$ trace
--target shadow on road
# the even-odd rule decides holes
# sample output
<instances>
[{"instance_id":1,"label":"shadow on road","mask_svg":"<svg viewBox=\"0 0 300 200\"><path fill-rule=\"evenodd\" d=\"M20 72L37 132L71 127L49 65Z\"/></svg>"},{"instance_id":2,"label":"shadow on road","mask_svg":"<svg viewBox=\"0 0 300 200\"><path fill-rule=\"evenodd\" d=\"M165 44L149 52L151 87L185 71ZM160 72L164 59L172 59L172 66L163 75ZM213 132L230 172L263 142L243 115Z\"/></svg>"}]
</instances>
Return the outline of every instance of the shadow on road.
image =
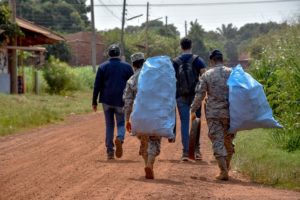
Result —
<instances>
[{"instance_id":1,"label":"shadow on road","mask_svg":"<svg viewBox=\"0 0 300 200\"><path fill-rule=\"evenodd\" d=\"M127 164L134 163L138 163L141 161L131 160L120 160L114 159L112 160L96 160L97 164L98 162L101 163L106 163L115 164L113 163L120 164Z\"/></svg>"},{"instance_id":2,"label":"shadow on road","mask_svg":"<svg viewBox=\"0 0 300 200\"><path fill-rule=\"evenodd\" d=\"M229 181L223 181L211 179L206 178L208 177L198 176L192 176L189 178L196 180L212 183L215 183L223 185L233 185L250 186L264 186L262 185L250 182L246 182L239 179L236 179L232 177L231 176Z\"/></svg>"},{"instance_id":3,"label":"shadow on road","mask_svg":"<svg viewBox=\"0 0 300 200\"><path fill-rule=\"evenodd\" d=\"M176 181L168 179L152 179L154 180L149 179L145 179L145 177L143 176L139 178L129 178L129 180L134 181L144 182L147 183L161 184L172 185L184 185L184 182Z\"/></svg>"},{"instance_id":4,"label":"shadow on road","mask_svg":"<svg viewBox=\"0 0 300 200\"><path fill-rule=\"evenodd\" d=\"M199 165L207 165L209 164L205 161L184 161L178 160L164 159L160 159L157 161L164 163L168 163L166 162L170 163L183 164Z\"/></svg>"}]
</instances>

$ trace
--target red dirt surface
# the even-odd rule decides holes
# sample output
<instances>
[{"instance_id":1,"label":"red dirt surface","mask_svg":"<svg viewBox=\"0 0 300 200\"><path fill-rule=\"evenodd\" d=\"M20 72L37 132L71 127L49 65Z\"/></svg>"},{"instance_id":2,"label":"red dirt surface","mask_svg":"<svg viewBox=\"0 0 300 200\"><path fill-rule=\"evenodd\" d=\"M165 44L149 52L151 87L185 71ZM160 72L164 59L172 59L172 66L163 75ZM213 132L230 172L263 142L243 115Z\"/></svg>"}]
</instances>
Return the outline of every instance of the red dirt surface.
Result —
<instances>
[{"instance_id":1,"label":"red dirt surface","mask_svg":"<svg viewBox=\"0 0 300 200\"><path fill-rule=\"evenodd\" d=\"M106 161L105 139L105 129L103 113L95 113L79 116L72 116L63 123L47 126L11 136L0 138L0 200L19 199L40 199L44 200L53 199L99 199L103 200L114 199L131 199L135 200L148 199L224 199L228 200L253 199L280 199L293 200L300 199L300 192L279 190L253 183L246 178L235 172L231 172L231 180L227 182L215 181L214 177L218 171L217 166L212 155L210 143L207 137L207 125L202 121L201 149L203 156L203 161L194 163L180 163L180 159L182 146L179 131L179 125L177 129L177 142L170 145L165 138L162 143L161 153L155 165L155 180L145 180L144 175L143 159L138 155L139 142L137 138L127 134L124 145L124 154L122 158L111 161Z\"/></svg>"}]
</instances>

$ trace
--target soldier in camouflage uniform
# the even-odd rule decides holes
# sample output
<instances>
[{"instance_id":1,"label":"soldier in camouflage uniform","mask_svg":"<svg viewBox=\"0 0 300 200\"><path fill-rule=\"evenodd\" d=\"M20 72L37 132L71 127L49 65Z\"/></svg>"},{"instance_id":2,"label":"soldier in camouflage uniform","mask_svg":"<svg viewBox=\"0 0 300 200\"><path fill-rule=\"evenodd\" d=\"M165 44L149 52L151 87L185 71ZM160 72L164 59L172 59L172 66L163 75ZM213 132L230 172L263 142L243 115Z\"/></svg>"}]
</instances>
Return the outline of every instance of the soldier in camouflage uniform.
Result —
<instances>
[{"instance_id":1,"label":"soldier in camouflage uniform","mask_svg":"<svg viewBox=\"0 0 300 200\"><path fill-rule=\"evenodd\" d=\"M144 62L144 54L142 53L136 53L131 56L131 60L135 71L133 76L128 80L126 86L123 96L124 104L124 108L126 124L126 128L128 132L131 132L131 128L130 117L132 110L133 105L137 92L137 88L138 78L142 67ZM159 155L160 151L161 137L157 136L137 136L140 140L140 148L139 153L143 158L145 162L145 177L148 179L153 179L154 177L153 166L155 161L155 157Z\"/></svg>"},{"instance_id":2,"label":"soldier in camouflage uniform","mask_svg":"<svg viewBox=\"0 0 300 200\"><path fill-rule=\"evenodd\" d=\"M223 58L222 53L218 50L214 50L210 56L210 61L213 68L207 71L202 76L199 83L196 88L196 94L193 102L191 106L191 119L195 119L195 112L201 105L202 101L205 97L207 92L206 113L206 117L209 131L208 135L212 143L214 155L218 163L220 170L220 175L216 177L219 180L228 180L228 172L230 165L231 158L234 152L234 148L233 141L235 134L228 133L229 125L229 101L228 103L229 90L227 84L226 84L231 72L231 69L223 65Z\"/></svg>"}]
</instances>

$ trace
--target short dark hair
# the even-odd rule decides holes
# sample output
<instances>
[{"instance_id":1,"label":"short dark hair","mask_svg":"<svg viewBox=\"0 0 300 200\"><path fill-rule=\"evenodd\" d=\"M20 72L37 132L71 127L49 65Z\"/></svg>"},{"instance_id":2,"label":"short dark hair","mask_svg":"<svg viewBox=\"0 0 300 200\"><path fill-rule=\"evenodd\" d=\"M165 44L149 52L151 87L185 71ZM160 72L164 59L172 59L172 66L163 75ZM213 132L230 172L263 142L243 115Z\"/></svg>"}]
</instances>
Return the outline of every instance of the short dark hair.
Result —
<instances>
[{"instance_id":1,"label":"short dark hair","mask_svg":"<svg viewBox=\"0 0 300 200\"><path fill-rule=\"evenodd\" d=\"M221 51L216 49L217 50L213 50L211 53L209 57L209 59L214 61L215 62L223 62L223 55Z\"/></svg>"},{"instance_id":2,"label":"short dark hair","mask_svg":"<svg viewBox=\"0 0 300 200\"><path fill-rule=\"evenodd\" d=\"M141 68L142 67L145 60L143 59L135 61L131 64L136 68Z\"/></svg>"},{"instance_id":3,"label":"short dark hair","mask_svg":"<svg viewBox=\"0 0 300 200\"><path fill-rule=\"evenodd\" d=\"M190 39L186 37L185 37L181 39L180 44L182 49L185 50L191 49L192 45L192 43L191 39Z\"/></svg>"}]
</instances>

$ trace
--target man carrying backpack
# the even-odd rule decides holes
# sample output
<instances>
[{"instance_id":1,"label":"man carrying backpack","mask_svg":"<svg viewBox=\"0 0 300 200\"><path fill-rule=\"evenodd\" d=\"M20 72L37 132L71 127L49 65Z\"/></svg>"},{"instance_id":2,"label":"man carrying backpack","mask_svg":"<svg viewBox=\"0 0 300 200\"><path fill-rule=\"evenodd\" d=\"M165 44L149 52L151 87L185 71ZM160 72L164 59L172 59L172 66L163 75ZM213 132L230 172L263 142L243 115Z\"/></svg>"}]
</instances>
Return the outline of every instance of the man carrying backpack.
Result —
<instances>
[{"instance_id":1,"label":"man carrying backpack","mask_svg":"<svg viewBox=\"0 0 300 200\"><path fill-rule=\"evenodd\" d=\"M205 64L202 58L196 55L192 54L192 41L188 38L183 38L180 42L181 47L182 51L183 51L181 55L177 57L173 60L173 64L176 74L177 83L176 88L176 95L177 107L179 112L181 124L181 133L183 149L183 152L181 160L184 161L188 161L189 145L189 131L190 117L189 119L190 107L195 95L195 88L199 80L199 75L202 75L205 71ZM196 160L201 160L200 145L199 138L200 140L200 134L196 141L195 156ZM201 108L198 108L197 115L200 119L201 112Z\"/></svg>"}]
</instances>

